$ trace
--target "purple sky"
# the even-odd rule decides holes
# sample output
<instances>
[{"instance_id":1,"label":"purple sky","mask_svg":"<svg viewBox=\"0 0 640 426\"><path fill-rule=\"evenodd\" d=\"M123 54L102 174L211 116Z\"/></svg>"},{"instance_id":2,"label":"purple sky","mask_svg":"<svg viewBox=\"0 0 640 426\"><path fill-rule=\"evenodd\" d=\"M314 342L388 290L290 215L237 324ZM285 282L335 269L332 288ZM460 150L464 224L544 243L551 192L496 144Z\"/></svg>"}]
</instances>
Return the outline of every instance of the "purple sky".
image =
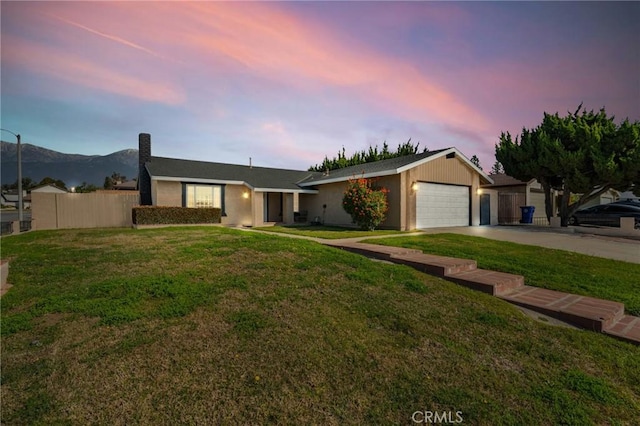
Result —
<instances>
[{"instance_id":1,"label":"purple sky","mask_svg":"<svg viewBox=\"0 0 640 426\"><path fill-rule=\"evenodd\" d=\"M151 132L153 155L246 164L252 156L254 165L304 169L345 147L348 154L387 141L392 149L409 139L432 150L454 146L469 156L478 155L486 171L494 162L494 146L503 130L518 134L522 128L540 124L544 111L564 114L582 102L589 110L604 107L618 119L640 120L640 3L636 2L271 2L265 3L159 2L1 2L1 53L2 127L22 134L22 141L64 152L101 155L136 146L138 132ZM4 132L1 139L13 142L15 138Z\"/></svg>"}]
</instances>

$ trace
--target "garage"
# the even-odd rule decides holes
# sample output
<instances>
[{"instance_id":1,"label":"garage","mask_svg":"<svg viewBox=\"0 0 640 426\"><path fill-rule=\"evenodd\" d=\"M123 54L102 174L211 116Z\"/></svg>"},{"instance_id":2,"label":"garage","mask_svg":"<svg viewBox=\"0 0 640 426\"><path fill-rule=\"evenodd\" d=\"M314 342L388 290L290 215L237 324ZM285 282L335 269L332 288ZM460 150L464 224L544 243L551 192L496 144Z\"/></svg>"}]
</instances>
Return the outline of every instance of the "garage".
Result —
<instances>
[{"instance_id":1,"label":"garage","mask_svg":"<svg viewBox=\"0 0 640 426\"><path fill-rule=\"evenodd\" d=\"M416 204L416 228L426 228L456 226L470 226L470 190L468 186L449 185L423 182L417 183Z\"/></svg>"}]
</instances>

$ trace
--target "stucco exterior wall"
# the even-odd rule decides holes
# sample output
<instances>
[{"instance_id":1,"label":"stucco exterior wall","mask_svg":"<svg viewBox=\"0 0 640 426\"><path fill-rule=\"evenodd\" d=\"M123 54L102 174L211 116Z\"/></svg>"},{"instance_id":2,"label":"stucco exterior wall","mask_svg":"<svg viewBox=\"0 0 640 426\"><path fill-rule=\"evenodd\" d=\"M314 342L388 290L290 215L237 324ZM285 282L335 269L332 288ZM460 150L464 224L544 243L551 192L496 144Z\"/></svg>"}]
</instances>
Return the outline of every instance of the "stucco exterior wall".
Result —
<instances>
[{"instance_id":1,"label":"stucco exterior wall","mask_svg":"<svg viewBox=\"0 0 640 426\"><path fill-rule=\"evenodd\" d=\"M253 195L249 189L242 185L225 185L225 210L226 216L221 217L221 223L224 225L247 226L252 225L252 213L251 204ZM244 194L248 194L248 198L244 198Z\"/></svg>"},{"instance_id":2,"label":"stucco exterior wall","mask_svg":"<svg viewBox=\"0 0 640 426\"><path fill-rule=\"evenodd\" d=\"M312 221L317 217L327 225L332 225L353 226L352 221L350 216L346 213L342 207L342 200L343 194L347 186L347 182L339 182L319 186L319 194L300 194L299 201L300 210L308 210L308 220ZM326 209L323 209L323 205L326 205Z\"/></svg>"},{"instance_id":3,"label":"stucco exterior wall","mask_svg":"<svg viewBox=\"0 0 640 426\"><path fill-rule=\"evenodd\" d=\"M152 204L156 206L177 207L182 207L182 182L164 181L152 180L152 187L151 191L152 199Z\"/></svg>"}]
</instances>

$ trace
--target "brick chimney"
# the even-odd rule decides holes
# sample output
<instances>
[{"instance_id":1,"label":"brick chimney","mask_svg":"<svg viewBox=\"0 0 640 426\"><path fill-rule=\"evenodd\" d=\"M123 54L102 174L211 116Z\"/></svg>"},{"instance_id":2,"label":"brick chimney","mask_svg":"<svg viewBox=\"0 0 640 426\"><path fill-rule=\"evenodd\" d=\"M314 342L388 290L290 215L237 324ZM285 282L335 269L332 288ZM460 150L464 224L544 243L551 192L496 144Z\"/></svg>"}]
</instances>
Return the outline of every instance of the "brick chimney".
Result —
<instances>
[{"instance_id":1,"label":"brick chimney","mask_svg":"<svg viewBox=\"0 0 640 426\"><path fill-rule=\"evenodd\" d=\"M139 170L138 185L140 197L140 205L152 205L151 188L151 178L145 166L145 164L151 161L151 135L147 133L139 133Z\"/></svg>"}]
</instances>

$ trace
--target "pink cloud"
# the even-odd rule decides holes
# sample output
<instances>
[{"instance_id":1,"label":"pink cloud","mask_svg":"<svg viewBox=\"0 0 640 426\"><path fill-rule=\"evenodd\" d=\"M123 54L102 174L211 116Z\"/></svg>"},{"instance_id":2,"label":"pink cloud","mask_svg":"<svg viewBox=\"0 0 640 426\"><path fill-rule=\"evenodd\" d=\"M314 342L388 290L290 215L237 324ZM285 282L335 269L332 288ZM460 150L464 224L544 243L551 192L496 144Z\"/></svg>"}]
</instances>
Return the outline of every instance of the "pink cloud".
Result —
<instances>
[{"instance_id":1,"label":"pink cloud","mask_svg":"<svg viewBox=\"0 0 640 426\"><path fill-rule=\"evenodd\" d=\"M249 85L264 85L255 88L254 97L267 87L285 86L310 95L333 93L354 108L374 108L388 115L414 121L484 131L489 123L481 110L465 102L462 97L438 84L435 79L405 60L373 50L356 40L346 39L313 19L294 15L277 3L235 3L215 2L159 3L40 3L38 18L43 42L20 40L8 57L31 69L70 82L113 93L171 104L185 102L186 84L204 89L222 84L219 79L225 75ZM454 19L458 11L445 11L431 19ZM146 53L151 63L135 54ZM401 19L411 19L411 14L406 12ZM192 80L203 76L210 80ZM166 62L158 58L173 58Z\"/></svg>"},{"instance_id":2,"label":"pink cloud","mask_svg":"<svg viewBox=\"0 0 640 426\"><path fill-rule=\"evenodd\" d=\"M3 61L7 60L10 64L19 66L66 82L128 97L137 98L147 101L171 104L178 104L184 102L186 96L179 90L171 87L164 82L153 82L146 78L136 78L127 73L107 68L75 54L32 42L15 38L11 36L3 36L7 46L3 50Z\"/></svg>"},{"instance_id":3,"label":"pink cloud","mask_svg":"<svg viewBox=\"0 0 640 426\"><path fill-rule=\"evenodd\" d=\"M486 127L486 121L482 114L467 105L463 101L441 87L410 64L373 51L355 41L348 42L332 34L324 27L310 20L303 20L285 12L272 3L266 4L194 3L175 12L196 22L200 31L191 31L181 37L187 50L195 50L204 58L226 57L232 73L244 68L263 77L286 83L310 91L321 91L329 88L341 90L345 96L351 96L360 103L372 104L388 113L401 115L411 119L482 128Z\"/></svg>"}]
</instances>

